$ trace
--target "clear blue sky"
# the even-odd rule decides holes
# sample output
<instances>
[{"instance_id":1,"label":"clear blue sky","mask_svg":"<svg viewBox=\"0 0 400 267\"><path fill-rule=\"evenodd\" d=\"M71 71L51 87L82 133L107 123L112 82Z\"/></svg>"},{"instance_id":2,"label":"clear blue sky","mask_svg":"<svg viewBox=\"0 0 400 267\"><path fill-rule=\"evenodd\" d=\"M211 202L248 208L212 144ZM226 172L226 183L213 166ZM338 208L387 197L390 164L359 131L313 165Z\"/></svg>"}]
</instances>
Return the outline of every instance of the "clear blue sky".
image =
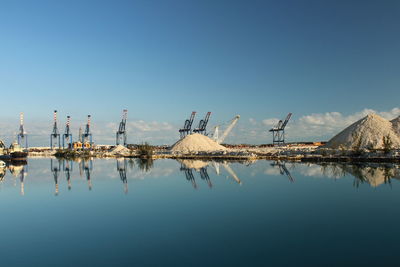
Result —
<instances>
[{"instance_id":1,"label":"clear blue sky","mask_svg":"<svg viewBox=\"0 0 400 267\"><path fill-rule=\"evenodd\" d=\"M397 107L400 95L400 1L296 1L181 0L105 1L23 1L3 0L0 4L0 82L2 105L0 118L17 117L21 110L32 120L51 120L53 108L77 118L84 118L86 114L92 114L94 120L118 122L122 108L129 108L129 119L136 120L182 123L192 110L198 110L202 116L207 111L212 111L214 121L225 121L240 113L244 121L250 118L257 120L284 117L289 110L299 117L313 113L322 113L336 111L349 114L368 108L383 111Z\"/></svg>"}]
</instances>

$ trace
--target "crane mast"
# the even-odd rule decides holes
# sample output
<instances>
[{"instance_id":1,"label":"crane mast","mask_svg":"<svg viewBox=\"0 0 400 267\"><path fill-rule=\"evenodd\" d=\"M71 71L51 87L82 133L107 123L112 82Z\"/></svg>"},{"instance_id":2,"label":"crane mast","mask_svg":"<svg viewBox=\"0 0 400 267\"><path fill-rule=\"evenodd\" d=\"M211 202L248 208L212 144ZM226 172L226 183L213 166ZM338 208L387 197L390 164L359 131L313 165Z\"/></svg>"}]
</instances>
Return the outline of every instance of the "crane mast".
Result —
<instances>
[{"instance_id":1,"label":"crane mast","mask_svg":"<svg viewBox=\"0 0 400 267\"><path fill-rule=\"evenodd\" d=\"M122 115L122 119L119 125L118 131L116 133L116 145L118 145L122 142L125 147L127 144L126 128L127 114L128 110L126 109L124 109Z\"/></svg>"},{"instance_id":2,"label":"crane mast","mask_svg":"<svg viewBox=\"0 0 400 267\"><path fill-rule=\"evenodd\" d=\"M92 134L90 128L91 119L91 115L88 115L87 118L87 122L84 133L83 133L81 137L82 141L83 148L91 148L92 144Z\"/></svg>"},{"instance_id":3,"label":"crane mast","mask_svg":"<svg viewBox=\"0 0 400 267\"><path fill-rule=\"evenodd\" d=\"M206 135L206 129L211 113L212 112L207 112L205 118L201 120L200 120L198 128L194 129L193 131L196 133L198 133Z\"/></svg>"},{"instance_id":4,"label":"crane mast","mask_svg":"<svg viewBox=\"0 0 400 267\"><path fill-rule=\"evenodd\" d=\"M64 149L66 144L67 144L68 148L72 148L72 134L70 130L70 116L67 116L67 120L64 134L63 135L62 145Z\"/></svg>"},{"instance_id":5,"label":"crane mast","mask_svg":"<svg viewBox=\"0 0 400 267\"><path fill-rule=\"evenodd\" d=\"M20 123L19 132L17 136L17 139L18 143L22 148L24 145L26 150L28 148L28 144L27 135L24 129L24 114L22 111L20 114Z\"/></svg>"},{"instance_id":6,"label":"crane mast","mask_svg":"<svg viewBox=\"0 0 400 267\"><path fill-rule=\"evenodd\" d=\"M193 121L195 117L196 113L197 112L193 111L189 119L185 120L183 128L179 129L180 137L181 139L190 134L191 134L191 129Z\"/></svg>"},{"instance_id":7,"label":"crane mast","mask_svg":"<svg viewBox=\"0 0 400 267\"><path fill-rule=\"evenodd\" d=\"M56 147L57 145L60 149L61 146L60 141L60 136L57 125L57 110L54 110L53 117L53 129L51 134L50 135L50 148L52 149Z\"/></svg>"}]
</instances>

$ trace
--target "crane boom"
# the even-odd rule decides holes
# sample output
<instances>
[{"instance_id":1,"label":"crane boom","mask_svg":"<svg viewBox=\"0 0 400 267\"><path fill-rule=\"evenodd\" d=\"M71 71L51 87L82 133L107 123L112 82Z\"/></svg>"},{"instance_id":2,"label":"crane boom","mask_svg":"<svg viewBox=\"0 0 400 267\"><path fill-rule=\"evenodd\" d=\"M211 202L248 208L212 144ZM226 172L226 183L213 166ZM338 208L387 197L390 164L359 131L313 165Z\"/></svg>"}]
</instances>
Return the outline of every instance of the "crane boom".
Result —
<instances>
[{"instance_id":1,"label":"crane boom","mask_svg":"<svg viewBox=\"0 0 400 267\"><path fill-rule=\"evenodd\" d=\"M236 115L232 120L229 125L221 136L217 139L217 143L219 144L223 142L227 136L231 131L237 123L240 117L240 115Z\"/></svg>"},{"instance_id":2,"label":"crane boom","mask_svg":"<svg viewBox=\"0 0 400 267\"><path fill-rule=\"evenodd\" d=\"M286 126L292 115L292 113L289 113L286 118L281 127L281 129L284 129Z\"/></svg>"}]
</instances>

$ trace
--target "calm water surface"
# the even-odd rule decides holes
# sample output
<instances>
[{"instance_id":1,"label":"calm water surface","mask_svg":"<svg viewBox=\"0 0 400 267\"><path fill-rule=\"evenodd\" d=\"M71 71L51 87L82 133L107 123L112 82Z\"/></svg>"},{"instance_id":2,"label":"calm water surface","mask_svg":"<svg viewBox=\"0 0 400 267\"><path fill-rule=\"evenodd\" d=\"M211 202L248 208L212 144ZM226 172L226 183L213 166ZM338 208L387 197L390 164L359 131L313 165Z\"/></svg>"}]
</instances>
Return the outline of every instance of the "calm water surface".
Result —
<instances>
[{"instance_id":1,"label":"calm water surface","mask_svg":"<svg viewBox=\"0 0 400 267\"><path fill-rule=\"evenodd\" d=\"M281 163L268 161L234 163L162 160L152 162L121 160L99 160L74 162L45 159L30 159L26 166L10 166L0 170L1 183L0 188L1 233L0 249L2 266L22 265L37 266L74 266L78 265L95 266L208 266L340 266L347 265L380 266L397 264L398 243L400 239L400 168L395 165L326 165Z\"/></svg>"}]
</instances>

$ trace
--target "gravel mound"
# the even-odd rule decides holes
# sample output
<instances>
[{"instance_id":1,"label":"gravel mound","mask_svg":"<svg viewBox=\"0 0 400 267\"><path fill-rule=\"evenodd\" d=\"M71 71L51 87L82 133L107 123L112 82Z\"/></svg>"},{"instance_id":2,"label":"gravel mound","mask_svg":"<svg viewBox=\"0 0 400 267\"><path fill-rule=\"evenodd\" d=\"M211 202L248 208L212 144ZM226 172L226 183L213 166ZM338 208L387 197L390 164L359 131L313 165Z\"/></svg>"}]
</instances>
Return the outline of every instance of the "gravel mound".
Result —
<instances>
[{"instance_id":1,"label":"gravel mound","mask_svg":"<svg viewBox=\"0 0 400 267\"><path fill-rule=\"evenodd\" d=\"M114 155L118 155L129 154L130 150L124 146L122 145L118 145L110 151L110 154Z\"/></svg>"},{"instance_id":2,"label":"gravel mound","mask_svg":"<svg viewBox=\"0 0 400 267\"><path fill-rule=\"evenodd\" d=\"M383 146L383 136L389 136L392 143L392 148L400 148L400 139L393 129L391 122L375 114L370 114L354 123L332 138L324 147L335 149L341 147L348 149L381 149Z\"/></svg>"},{"instance_id":3,"label":"gravel mound","mask_svg":"<svg viewBox=\"0 0 400 267\"><path fill-rule=\"evenodd\" d=\"M206 152L223 151L227 150L225 147L219 144L210 138L204 135L196 133L189 135L175 143L171 149L172 152L184 153L185 154L196 152Z\"/></svg>"}]
</instances>

